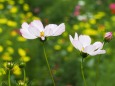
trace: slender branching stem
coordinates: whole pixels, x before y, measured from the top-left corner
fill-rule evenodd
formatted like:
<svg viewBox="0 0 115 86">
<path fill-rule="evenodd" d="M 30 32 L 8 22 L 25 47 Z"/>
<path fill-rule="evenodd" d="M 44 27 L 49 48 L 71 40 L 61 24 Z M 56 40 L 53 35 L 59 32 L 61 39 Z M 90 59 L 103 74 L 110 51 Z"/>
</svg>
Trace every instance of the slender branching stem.
<svg viewBox="0 0 115 86">
<path fill-rule="evenodd" d="M 11 86 L 10 75 L 10 70 L 11 72 L 10 68 L 8 71 L 8 86 Z"/>
<path fill-rule="evenodd" d="M 81 69 L 82 77 L 84 82 L 84 86 L 87 86 L 86 81 L 84 74 L 83 62 L 83 58 L 82 56 L 81 65 Z"/>
<path fill-rule="evenodd" d="M 45 47 L 43 42 L 43 47 L 45 59 L 47 64 L 47 66 L 49 70 L 52 81 L 54 86 L 56 86 L 53 76 L 49 63 L 47 57 Z"/>
</svg>

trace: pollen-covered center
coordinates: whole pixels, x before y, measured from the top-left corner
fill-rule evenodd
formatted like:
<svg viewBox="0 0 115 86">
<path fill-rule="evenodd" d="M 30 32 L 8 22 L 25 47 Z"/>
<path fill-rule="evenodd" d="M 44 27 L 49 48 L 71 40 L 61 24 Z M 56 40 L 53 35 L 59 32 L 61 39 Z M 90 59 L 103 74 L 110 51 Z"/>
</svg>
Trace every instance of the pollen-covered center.
<svg viewBox="0 0 115 86">
<path fill-rule="evenodd" d="M 84 47 L 82 47 L 81 51 L 84 51 Z"/>
<path fill-rule="evenodd" d="M 42 32 L 44 31 L 40 32 L 40 37 L 44 37 L 44 32 Z"/>
</svg>

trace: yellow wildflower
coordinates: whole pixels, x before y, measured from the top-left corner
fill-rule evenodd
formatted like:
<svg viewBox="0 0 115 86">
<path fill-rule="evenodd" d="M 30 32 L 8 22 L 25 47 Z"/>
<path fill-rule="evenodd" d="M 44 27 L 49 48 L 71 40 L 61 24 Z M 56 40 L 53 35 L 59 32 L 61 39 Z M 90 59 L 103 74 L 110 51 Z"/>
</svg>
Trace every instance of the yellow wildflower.
<svg viewBox="0 0 115 86">
<path fill-rule="evenodd" d="M 6 71 L 2 68 L 0 68 L 0 76 L 4 75 L 5 73 L 6 75 Z"/>
<path fill-rule="evenodd" d="M 20 58 L 20 60 L 26 62 L 30 61 L 30 57 L 26 56 L 24 56 Z"/>
<path fill-rule="evenodd" d="M 115 22 L 115 16 L 113 16 L 112 15 L 111 20 Z"/>
<path fill-rule="evenodd" d="M 74 26 L 73 24 L 73 29 L 76 30 L 80 29 L 79 28 L 79 27 L 76 23 Z"/>
<path fill-rule="evenodd" d="M 21 75 L 21 70 L 18 65 L 14 65 L 13 72 L 15 75 Z"/>
<path fill-rule="evenodd" d="M 29 9 L 29 5 L 28 4 L 24 4 L 23 7 L 24 11 L 28 11 Z"/>
<path fill-rule="evenodd" d="M 2 4 L 0 4 L 0 10 L 4 9 L 4 5 Z"/>
<path fill-rule="evenodd" d="M 10 10 L 11 13 L 17 13 L 18 9 L 16 6 L 13 6 Z"/>
<path fill-rule="evenodd" d="M 91 24 L 96 24 L 96 20 L 94 19 L 90 19 L 89 22 Z"/>
<path fill-rule="evenodd" d="M 99 33 L 98 32 L 97 30 L 89 29 L 91 28 L 85 30 L 84 29 L 83 34 L 91 35 L 95 35 Z"/>
<path fill-rule="evenodd" d="M 21 36 L 16 39 L 21 42 L 25 42 L 27 40 Z"/>
<path fill-rule="evenodd" d="M 61 48 L 61 46 L 59 45 L 55 45 L 54 48 L 56 50 L 60 50 Z"/>
<path fill-rule="evenodd" d="M 16 36 L 17 35 L 16 31 L 12 31 L 11 34 L 11 36 Z"/>
<path fill-rule="evenodd" d="M 95 19 L 100 19 L 105 16 L 105 13 L 103 12 L 99 12 L 95 15 L 94 16 Z"/>
<path fill-rule="evenodd" d="M 12 45 L 12 42 L 10 40 L 6 40 L 6 44 L 8 45 Z"/>
<path fill-rule="evenodd" d="M 11 61 L 12 59 L 12 57 L 10 56 L 8 52 L 6 52 L 2 55 L 2 59 L 6 61 Z"/>
<path fill-rule="evenodd" d="M 18 0 L 19 4 L 23 4 L 24 2 L 24 0 Z"/>
<path fill-rule="evenodd" d="M 25 15 L 27 15 L 27 17 L 32 17 L 32 12 L 29 12 Z"/>
<path fill-rule="evenodd" d="M 1 34 L 3 30 L 1 29 L 3 28 L 0 28 L 0 32 Z"/>
<path fill-rule="evenodd" d="M 7 50 L 9 53 L 9 54 L 13 54 L 14 53 L 14 49 L 12 47 L 8 47 Z"/>
<path fill-rule="evenodd" d="M 4 46 L 0 45 L 0 52 L 2 52 L 4 48 L 2 47 Z"/>
<path fill-rule="evenodd" d="M 0 24 L 6 24 L 7 20 L 6 18 L 0 18 Z"/>
<path fill-rule="evenodd" d="M 15 27 L 17 26 L 17 23 L 13 21 L 9 20 L 8 19 L 7 24 L 8 26 Z"/>
<path fill-rule="evenodd" d="M 24 56 L 26 56 L 26 51 L 24 49 L 20 48 L 18 50 L 19 55 L 23 57 Z"/>
<path fill-rule="evenodd" d="M 67 51 L 70 52 L 74 51 L 73 50 L 73 47 L 71 45 L 67 47 Z"/>
<path fill-rule="evenodd" d="M 8 4 L 10 5 L 14 5 L 16 3 L 12 0 L 8 0 Z"/>
</svg>

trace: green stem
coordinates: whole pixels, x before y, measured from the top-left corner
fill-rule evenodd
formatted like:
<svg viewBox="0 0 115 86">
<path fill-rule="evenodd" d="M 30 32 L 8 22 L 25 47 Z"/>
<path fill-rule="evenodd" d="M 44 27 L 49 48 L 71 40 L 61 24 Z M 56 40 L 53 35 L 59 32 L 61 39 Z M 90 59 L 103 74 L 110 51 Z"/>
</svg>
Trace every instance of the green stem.
<svg viewBox="0 0 115 86">
<path fill-rule="evenodd" d="M 99 75 L 99 67 L 101 55 L 100 55 L 97 60 L 96 69 L 96 77 L 95 82 L 95 86 L 97 86 L 97 83 Z"/>
<path fill-rule="evenodd" d="M 24 67 L 23 69 L 24 79 L 24 83 L 26 83 L 26 72 Z"/>
<path fill-rule="evenodd" d="M 95 82 L 95 86 L 97 86 L 97 82 L 99 77 L 99 67 L 101 55 L 97 58 L 96 71 L 96 75 Z M 106 43 L 107 42 L 103 42 L 103 48 L 104 46 Z"/>
<path fill-rule="evenodd" d="M 11 86 L 10 77 L 10 70 L 8 70 L 8 86 Z"/>
<path fill-rule="evenodd" d="M 82 58 L 81 65 L 81 69 L 82 77 L 84 82 L 84 86 L 87 86 L 86 81 L 84 74 L 83 65 L 83 56 Z"/>
<path fill-rule="evenodd" d="M 50 75 L 52 79 L 53 85 L 56 86 L 55 83 L 51 69 L 47 58 L 46 51 L 43 43 L 43 46 L 45 58 L 47 64 L 48 70 L 49 68 Z"/>
</svg>

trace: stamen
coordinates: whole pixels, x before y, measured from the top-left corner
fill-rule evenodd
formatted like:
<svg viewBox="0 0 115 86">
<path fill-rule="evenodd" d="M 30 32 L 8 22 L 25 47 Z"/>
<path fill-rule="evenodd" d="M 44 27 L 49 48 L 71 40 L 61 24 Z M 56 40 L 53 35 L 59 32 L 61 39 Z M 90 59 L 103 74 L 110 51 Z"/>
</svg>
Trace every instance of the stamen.
<svg viewBox="0 0 115 86">
<path fill-rule="evenodd" d="M 44 32 L 42 32 L 44 31 L 40 32 L 40 37 L 44 37 Z"/>
</svg>

